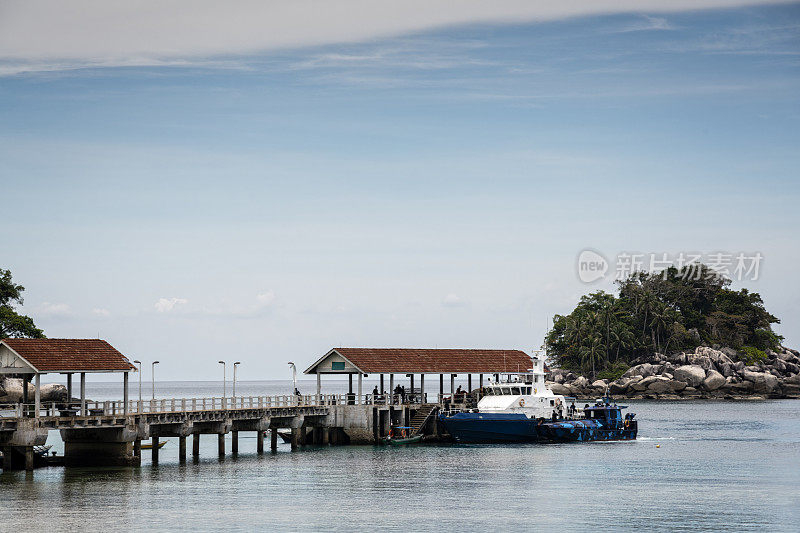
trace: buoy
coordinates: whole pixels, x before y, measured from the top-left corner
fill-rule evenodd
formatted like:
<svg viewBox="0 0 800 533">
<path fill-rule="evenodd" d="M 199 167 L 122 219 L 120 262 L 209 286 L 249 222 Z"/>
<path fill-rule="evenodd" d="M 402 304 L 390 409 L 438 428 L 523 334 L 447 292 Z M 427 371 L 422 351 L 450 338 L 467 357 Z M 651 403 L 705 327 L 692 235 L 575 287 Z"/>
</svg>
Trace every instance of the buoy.
<svg viewBox="0 0 800 533">
<path fill-rule="evenodd" d="M 660 444 L 658 444 L 657 443 L 656 448 L 660 448 Z"/>
</svg>

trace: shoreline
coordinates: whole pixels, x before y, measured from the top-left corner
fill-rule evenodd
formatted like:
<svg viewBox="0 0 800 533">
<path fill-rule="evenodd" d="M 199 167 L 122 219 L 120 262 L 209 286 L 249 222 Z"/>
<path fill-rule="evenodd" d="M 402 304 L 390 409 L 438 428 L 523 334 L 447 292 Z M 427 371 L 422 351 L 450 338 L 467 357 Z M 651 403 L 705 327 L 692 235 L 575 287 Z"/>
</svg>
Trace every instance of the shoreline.
<svg viewBox="0 0 800 533">
<path fill-rule="evenodd" d="M 554 369 L 547 377 L 548 385 L 554 393 L 582 400 L 593 400 L 604 395 L 607 391 L 612 398 L 634 400 L 662 400 L 666 401 L 689 400 L 758 401 L 772 399 L 800 399 L 800 352 L 787 348 L 782 348 L 781 352 L 766 351 L 767 359 L 746 364 L 735 350 L 727 348 L 700 346 L 693 352 L 680 352 L 668 356 L 657 353 L 634 360 L 635 364 L 617 379 L 598 379 L 591 382 L 588 378 L 565 369 Z"/>
</svg>

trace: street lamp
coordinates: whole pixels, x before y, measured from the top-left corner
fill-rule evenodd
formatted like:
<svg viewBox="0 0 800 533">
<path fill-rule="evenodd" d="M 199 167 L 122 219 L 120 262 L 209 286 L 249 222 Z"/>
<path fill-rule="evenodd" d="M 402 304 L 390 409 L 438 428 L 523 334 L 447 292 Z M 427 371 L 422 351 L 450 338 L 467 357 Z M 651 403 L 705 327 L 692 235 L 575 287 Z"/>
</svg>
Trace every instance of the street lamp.
<svg viewBox="0 0 800 533">
<path fill-rule="evenodd" d="M 241 362 L 237 361 L 233 363 L 233 381 L 232 392 L 232 396 L 235 400 L 236 395 L 235 392 L 236 382 L 236 378 L 237 366 L 241 364 Z"/>
<path fill-rule="evenodd" d="M 138 373 L 139 373 L 139 407 L 138 409 L 140 413 L 141 411 L 142 399 L 142 362 L 138 360 L 134 360 L 133 362 L 139 365 Z"/>
<path fill-rule="evenodd" d="M 221 360 L 217 362 L 223 365 L 223 398 L 227 397 L 226 396 L 226 363 Z"/>
<path fill-rule="evenodd" d="M 157 361 L 153 361 L 152 366 L 151 372 L 152 380 L 152 399 L 155 399 L 155 378 L 154 373 L 155 365 L 159 363 L 159 361 L 155 360 Z"/>
<path fill-rule="evenodd" d="M 292 370 L 292 384 L 293 382 L 291 394 L 296 396 L 297 387 L 296 378 L 296 374 L 297 372 L 295 364 L 292 362 L 288 362 L 288 364 Z"/>
</svg>

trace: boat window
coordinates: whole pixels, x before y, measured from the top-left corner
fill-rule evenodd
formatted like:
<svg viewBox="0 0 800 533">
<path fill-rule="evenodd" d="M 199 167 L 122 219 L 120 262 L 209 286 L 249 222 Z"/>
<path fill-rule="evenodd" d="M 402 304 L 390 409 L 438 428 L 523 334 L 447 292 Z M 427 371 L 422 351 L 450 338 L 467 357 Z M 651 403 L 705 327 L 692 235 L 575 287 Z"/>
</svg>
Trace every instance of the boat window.
<svg viewBox="0 0 800 533">
<path fill-rule="evenodd" d="M 521 394 L 520 387 L 512 387 L 511 390 L 512 395 L 519 395 Z"/>
</svg>

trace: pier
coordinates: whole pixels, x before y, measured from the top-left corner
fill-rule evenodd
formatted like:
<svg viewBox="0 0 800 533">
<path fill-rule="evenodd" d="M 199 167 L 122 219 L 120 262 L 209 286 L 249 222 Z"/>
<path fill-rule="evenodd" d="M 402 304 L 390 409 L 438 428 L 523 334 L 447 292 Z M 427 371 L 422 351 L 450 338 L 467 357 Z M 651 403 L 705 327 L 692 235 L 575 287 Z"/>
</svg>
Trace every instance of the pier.
<svg viewBox="0 0 800 533">
<path fill-rule="evenodd" d="M 226 434 L 231 433 L 231 454 L 239 453 L 239 432 L 255 432 L 256 453 L 264 453 L 264 435 L 270 433 L 270 451 L 276 451 L 280 429 L 291 433 L 291 450 L 307 444 L 322 445 L 367 444 L 379 442 L 395 426 L 411 427 L 413 432 L 431 440 L 446 438 L 436 416 L 440 409 L 466 409 L 475 398 L 465 391 L 459 395 L 454 388 L 455 376 L 466 373 L 471 390 L 473 373 L 478 374 L 477 384 L 483 385 L 484 374 L 501 374 L 527 368 L 531 360 L 524 352 L 504 350 L 428 350 L 337 348 L 329 351 L 304 372 L 317 377 L 316 394 L 304 395 L 260 396 L 129 400 L 128 374 L 137 368 L 105 341 L 64 339 L 6 339 L 0 342 L 0 374 L 32 374 L 34 387 L 32 403 L 26 385 L 21 402 L 0 407 L 0 442 L 4 470 L 34 469 L 34 447 L 44 445 L 49 431 L 59 430 L 65 446 L 63 464 L 67 466 L 140 465 L 143 440 L 151 440 L 152 462 L 158 462 L 160 438 L 178 438 L 180 462 L 187 461 L 187 438 L 192 437 L 192 458 L 199 457 L 201 435 L 216 435 L 219 457 L 225 457 Z M 88 401 L 85 394 L 85 373 L 110 372 L 123 373 L 122 401 Z M 40 374 L 55 373 L 67 374 L 68 402 L 41 402 Z M 349 392 L 342 394 L 324 394 L 322 375 L 348 374 Z M 363 376 L 379 374 L 379 385 L 370 393 L 363 393 Z M 425 374 L 438 374 L 439 393 L 425 390 Z M 72 402 L 72 374 L 80 375 L 80 398 Z M 410 388 L 395 386 L 395 375 L 409 378 Z M 449 394 L 445 393 L 445 375 L 449 376 Z M 383 389 L 388 380 L 389 392 Z"/>
</svg>

